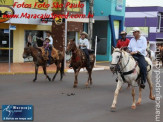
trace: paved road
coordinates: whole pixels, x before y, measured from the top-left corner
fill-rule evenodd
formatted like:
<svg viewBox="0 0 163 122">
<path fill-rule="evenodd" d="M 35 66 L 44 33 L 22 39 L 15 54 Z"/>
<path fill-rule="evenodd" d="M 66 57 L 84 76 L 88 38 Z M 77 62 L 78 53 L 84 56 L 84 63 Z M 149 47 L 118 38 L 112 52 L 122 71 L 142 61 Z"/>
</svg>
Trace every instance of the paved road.
<svg viewBox="0 0 163 122">
<path fill-rule="evenodd" d="M 116 84 L 114 80 L 115 79 L 110 72 L 111 71 L 97 71 L 93 72 L 93 86 L 90 88 L 85 88 L 84 84 L 87 79 L 87 74 L 82 72 L 79 76 L 79 85 L 77 89 L 72 88 L 74 79 L 73 74 L 66 74 L 63 81 L 58 81 L 59 77 L 58 76 L 55 82 L 49 82 L 41 73 L 38 77 L 38 81 L 36 83 L 32 83 L 33 75 L 12 75 L 0 76 L 0 105 L 7 104 L 32 104 L 34 107 L 34 122 L 155 122 L 155 102 L 148 99 L 149 94 L 149 90 L 147 86 L 145 90 L 143 90 L 143 100 L 141 105 L 136 107 L 138 108 L 135 111 L 130 108 L 132 101 L 131 90 L 126 89 L 127 85 L 128 84 L 124 85 L 118 98 L 117 111 L 115 112 L 110 112 L 110 105 L 111 105 Z M 75 92 L 75 95 L 69 96 L 66 94 L 70 94 Z M 163 108 L 163 102 L 161 102 L 161 108 Z M 155 79 L 154 73 L 152 78 Z M 138 96 L 138 92 L 136 92 L 136 96 Z M 163 87 L 160 91 L 163 92 Z M 161 80 L 163 77 L 161 75 Z M 49 75 L 52 77 L 52 74 Z M 1 119 L 1 113 L 0 116 Z"/>
</svg>

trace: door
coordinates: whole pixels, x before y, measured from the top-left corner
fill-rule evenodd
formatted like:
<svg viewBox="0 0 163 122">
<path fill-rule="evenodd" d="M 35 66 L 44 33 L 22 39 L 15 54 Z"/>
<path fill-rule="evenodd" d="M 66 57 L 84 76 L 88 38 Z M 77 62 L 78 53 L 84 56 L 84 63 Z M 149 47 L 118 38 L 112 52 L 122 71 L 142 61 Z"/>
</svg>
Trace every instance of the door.
<svg viewBox="0 0 163 122">
<path fill-rule="evenodd" d="M 0 29 L 0 63 L 4 63 L 9 61 L 9 30 L 7 29 Z M 10 47 L 11 51 L 11 57 L 10 58 L 12 63 L 13 61 L 13 31 L 11 31 L 11 37 L 10 35 L 11 39 L 11 49 Z"/>
</svg>

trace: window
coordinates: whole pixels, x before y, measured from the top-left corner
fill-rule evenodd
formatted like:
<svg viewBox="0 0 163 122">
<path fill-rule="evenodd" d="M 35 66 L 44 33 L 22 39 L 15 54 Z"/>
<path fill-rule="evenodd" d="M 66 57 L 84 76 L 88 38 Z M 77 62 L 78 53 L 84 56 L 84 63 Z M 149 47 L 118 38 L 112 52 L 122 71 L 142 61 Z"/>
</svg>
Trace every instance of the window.
<svg viewBox="0 0 163 122">
<path fill-rule="evenodd" d="M 160 27 L 160 32 L 163 32 L 163 13 L 161 13 L 161 17 L 160 22 L 161 20 L 160 24 L 161 22 Z"/>
<path fill-rule="evenodd" d="M 158 16 L 158 23 L 157 28 L 157 32 L 160 32 L 161 28 L 160 29 L 161 25 L 161 13 L 159 13 Z"/>
<path fill-rule="evenodd" d="M 31 44 L 36 43 L 39 47 L 43 46 L 43 41 L 40 39 L 44 38 L 43 39 L 45 38 L 44 31 L 36 30 L 37 31 L 33 30 L 26 30 L 25 33 L 25 44 L 28 42 L 33 43 Z"/>
<path fill-rule="evenodd" d="M 139 27 L 140 31 L 141 31 L 141 35 L 146 36 L 144 37 L 148 37 L 149 29 L 148 27 Z M 125 29 L 127 33 L 127 37 L 133 37 L 133 35 L 132 31 L 134 27 L 126 27 Z"/>
</svg>

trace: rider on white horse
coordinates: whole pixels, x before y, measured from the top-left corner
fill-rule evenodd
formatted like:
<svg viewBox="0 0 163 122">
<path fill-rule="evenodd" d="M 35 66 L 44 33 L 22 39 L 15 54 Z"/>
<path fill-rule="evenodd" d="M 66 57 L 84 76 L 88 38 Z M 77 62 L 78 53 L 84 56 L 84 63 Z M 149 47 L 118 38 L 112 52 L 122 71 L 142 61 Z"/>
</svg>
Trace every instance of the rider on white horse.
<svg viewBox="0 0 163 122">
<path fill-rule="evenodd" d="M 140 87 L 143 88 L 145 88 L 145 85 L 147 73 L 147 64 L 145 60 L 147 46 L 147 41 L 145 37 L 140 35 L 140 29 L 138 27 L 134 27 L 132 33 L 133 31 L 134 38 L 131 39 L 129 45 L 128 44 L 128 48 L 130 52 L 130 53 L 138 63 L 139 67 L 140 67 L 141 81 Z"/>
</svg>

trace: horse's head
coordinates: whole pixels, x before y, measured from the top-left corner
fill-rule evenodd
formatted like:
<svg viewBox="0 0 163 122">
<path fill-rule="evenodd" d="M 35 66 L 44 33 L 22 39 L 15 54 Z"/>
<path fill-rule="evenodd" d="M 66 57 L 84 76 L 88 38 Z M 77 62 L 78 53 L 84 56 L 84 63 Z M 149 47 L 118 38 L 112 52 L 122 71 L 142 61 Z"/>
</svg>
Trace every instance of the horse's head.
<svg viewBox="0 0 163 122">
<path fill-rule="evenodd" d="M 75 50 L 76 48 L 75 39 L 71 40 L 68 42 L 66 53 L 67 53 L 67 54 Z"/>
<path fill-rule="evenodd" d="M 23 57 L 24 58 L 28 58 L 26 57 L 31 56 L 31 51 L 30 46 L 27 42 L 27 46 L 24 48 Z"/>
<path fill-rule="evenodd" d="M 112 57 L 112 61 L 110 66 L 110 70 L 113 72 L 115 72 L 119 70 L 119 65 L 121 61 L 122 57 L 123 59 L 122 54 L 122 49 L 116 48 L 113 49 Z"/>
</svg>

